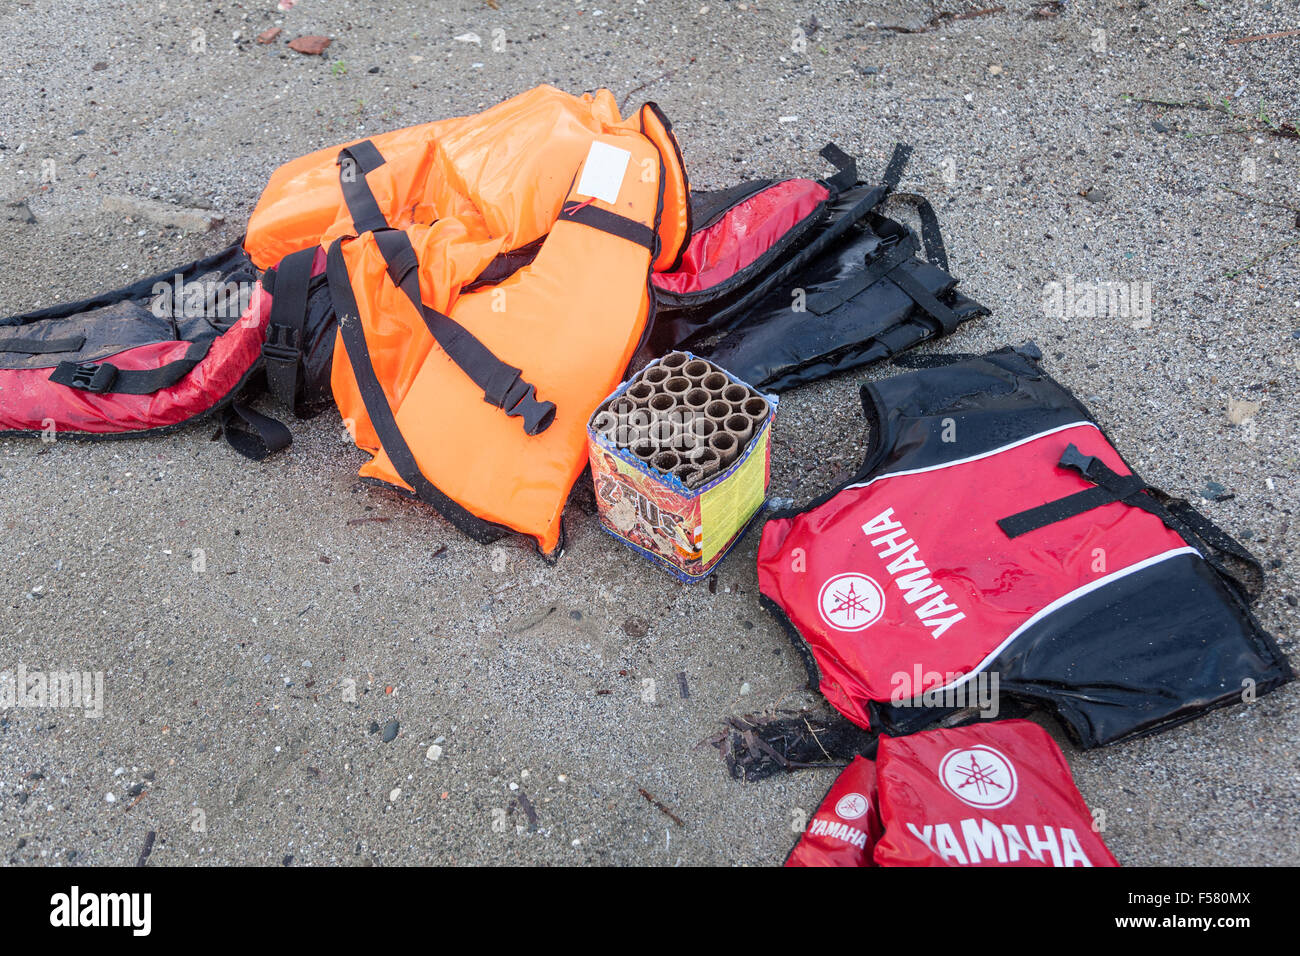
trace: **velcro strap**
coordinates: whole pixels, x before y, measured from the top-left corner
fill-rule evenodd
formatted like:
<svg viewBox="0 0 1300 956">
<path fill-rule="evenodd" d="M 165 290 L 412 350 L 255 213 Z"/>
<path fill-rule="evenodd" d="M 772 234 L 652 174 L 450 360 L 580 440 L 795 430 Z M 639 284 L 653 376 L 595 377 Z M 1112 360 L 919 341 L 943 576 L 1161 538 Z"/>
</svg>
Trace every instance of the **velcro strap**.
<svg viewBox="0 0 1300 956">
<path fill-rule="evenodd" d="M 222 414 L 220 420 L 221 433 L 230 446 L 243 456 L 256 461 L 260 461 L 291 444 L 293 435 L 283 423 L 254 411 L 241 403 L 233 402 Z"/>
<path fill-rule="evenodd" d="M 837 193 L 843 192 L 856 184 L 858 177 L 856 160 L 833 143 L 827 143 L 820 152 L 821 156 L 837 168 L 837 173 L 822 181 L 829 187 Z"/>
<path fill-rule="evenodd" d="M 0 352 L 28 354 L 29 355 L 66 353 L 80 351 L 85 343 L 86 337 L 82 335 L 53 339 L 10 337 L 0 337 Z"/>
</svg>

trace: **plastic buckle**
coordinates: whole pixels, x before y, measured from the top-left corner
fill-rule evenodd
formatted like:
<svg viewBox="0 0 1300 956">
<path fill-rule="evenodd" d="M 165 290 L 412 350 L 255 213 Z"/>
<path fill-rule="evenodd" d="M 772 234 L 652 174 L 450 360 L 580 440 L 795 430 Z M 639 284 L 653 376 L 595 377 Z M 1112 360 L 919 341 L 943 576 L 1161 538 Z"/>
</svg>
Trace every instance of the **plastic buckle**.
<svg viewBox="0 0 1300 956">
<path fill-rule="evenodd" d="M 117 368 L 111 364 L 103 363 L 78 363 L 74 368 L 69 385 L 75 388 L 92 392 L 105 392 L 111 387 L 117 376 Z"/>
<path fill-rule="evenodd" d="M 524 418 L 524 432 L 531 436 L 546 430 L 554 421 L 556 406 L 551 402 L 540 402 L 536 400 L 535 387 L 531 384 L 527 384 L 522 396 L 505 411 L 508 416 Z"/>
<path fill-rule="evenodd" d="M 1062 454 L 1058 463 L 1059 467 L 1070 468 L 1075 470 L 1085 478 L 1089 478 L 1089 472 L 1097 461 L 1097 457 L 1082 454 L 1074 444 L 1070 443 Z"/>
<path fill-rule="evenodd" d="M 266 340 L 262 347 L 262 353 L 269 359 L 288 364 L 297 362 L 301 353 L 298 330 L 289 326 L 279 325 L 268 325 Z"/>
</svg>

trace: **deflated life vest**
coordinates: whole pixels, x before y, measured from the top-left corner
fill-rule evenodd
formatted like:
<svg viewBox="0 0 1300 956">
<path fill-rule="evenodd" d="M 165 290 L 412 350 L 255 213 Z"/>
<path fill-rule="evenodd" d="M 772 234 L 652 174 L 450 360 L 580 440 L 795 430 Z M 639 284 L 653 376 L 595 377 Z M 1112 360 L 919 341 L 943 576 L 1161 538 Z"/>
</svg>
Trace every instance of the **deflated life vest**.
<svg viewBox="0 0 1300 956">
<path fill-rule="evenodd" d="M 903 738 L 881 737 L 875 763 L 858 756 L 840 775 L 787 860 L 786 866 L 999 866 L 1114 867 L 1119 865 L 1100 837 L 1060 749 L 1042 727 L 1028 721 L 1010 720 L 919 733 Z"/>
<path fill-rule="evenodd" d="M 44 438 L 104 439 L 166 432 L 203 418 L 215 418 L 234 447 L 246 456 L 258 459 L 289 444 L 290 435 L 283 425 L 253 411 L 239 400 L 261 365 L 261 349 L 270 311 L 270 299 L 258 285 L 256 270 L 238 245 L 194 262 L 87 299 L 0 319 L 0 434 L 41 433 Z"/>
<path fill-rule="evenodd" d="M 1070 393 L 1040 370 L 1032 346 L 900 375 L 862 388 L 871 434 L 866 462 L 848 484 L 799 511 L 784 512 L 763 527 L 757 574 L 766 605 L 786 624 L 809 666 L 810 677 L 835 708 L 860 726 L 906 734 L 983 703 L 981 695 L 1050 709 L 1086 748 L 1150 732 L 1273 689 L 1292 678 L 1291 667 L 1248 610 L 1248 590 L 1228 571 L 1224 558 L 1260 567 L 1242 547 L 1191 508 L 1152 489 L 1129 468 L 1090 414 Z"/>
<path fill-rule="evenodd" d="M 563 504 L 587 461 L 585 421 L 621 378 L 645 331 L 650 311 L 649 276 L 654 269 L 674 267 L 691 230 L 686 175 L 668 123 L 652 103 L 623 120 L 609 91 L 576 97 L 542 86 L 479 114 L 412 127 L 303 157 L 276 170 L 250 221 L 245 247 L 255 263 L 276 273 L 266 356 L 270 384 L 290 400 L 314 283 L 326 286 L 338 324 L 331 379 L 336 404 L 358 447 L 373 455 L 361 476 L 415 494 L 477 540 L 490 541 L 510 530 L 532 535 L 546 555 L 559 549 Z"/>
</svg>

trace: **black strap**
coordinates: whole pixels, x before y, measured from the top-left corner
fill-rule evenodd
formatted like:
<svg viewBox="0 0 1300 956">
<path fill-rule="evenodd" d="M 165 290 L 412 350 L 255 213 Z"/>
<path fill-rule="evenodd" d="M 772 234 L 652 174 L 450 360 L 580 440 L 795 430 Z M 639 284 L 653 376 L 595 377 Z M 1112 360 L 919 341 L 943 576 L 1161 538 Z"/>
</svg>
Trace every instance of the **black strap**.
<svg viewBox="0 0 1300 956">
<path fill-rule="evenodd" d="M 268 388 L 276 399 L 290 409 L 295 408 L 304 329 L 308 304 L 308 294 L 317 247 L 313 246 L 283 258 L 275 270 L 274 291 L 265 342 L 262 347 Z"/>
<path fill-rule="evenodd" d="M 931 203 L 924 197 L 914 193 L 901 193 L 891 192 L 890 198 L 909 204 L 915 208 L 921 225 L 921 237 L 926 255 L 930 262 L 946 272 L 950 272 L 949 260 L 936 213 Z"/>
<path fill-rule="evenodd" d="M 283 423 L 263 415 L 238 402 L 232 402 L 223 412 L 220 419 L 221 436 L 240 454 L 255 461 L 260 461 L 291 444 L 293 436 Z"/>
<path fill-rule="evenodd" d="M 1001 519 L 997 523 L 1008 537 L 1013 538 L 1116 501 L 1141 509 L 1155 516 L 1198 550 L 1207 562 L 1244 600 L 1249 601 L 1251 590 L 1221 562 L 1219 555 L 1230 556 L 1244 563 L 1258 582 L 1262 582 L 1263 570 L 1258 560 L 1237 541 L 1181 499 L 1173 499 L 1152 488 L 1136 475 L 1119 475 L 1097 457 L 1083 455 L 1072 442 L 1062 454 L 1057 467 L 1069 468 L 1097 486 Z"/>
<path fill-rule="evenodd" d="M 500 360 L 469 331 L 449 317 L 423 304 L 419 290 L 418 258 L 407 233 L 397 230 L 386 230 L 373 234 L 387 265 L 390 278 L 406 295 L 423 319 L 430 333 L 443 351 L 484 393 L 485 401 L 512 417 L 522 417 L 525 434 L 535 435 L 547 429 L 554 421 L 556 410 L 554 403 L 537 401 L 534 386 L 523 379 L 521 370 Z"/>
<path fill-rule="evenodd" d="M 374 370 L 342 249 L 342 239 L 332 244 L 327 255 L 327 278 L 338 319 L 340 334 L 365 408 L 382 447 L 398 474 L 419 499 L 432 506 L 464 532 L 481 543 L 491 543 L 501 536 L 501 529 L 475 516 L 440 491 L 424 476 L 396 422 L 391 406 Z"/>
<path fill-rule="evenodd" d="M 807 298 L 805 304 L 808 311 L 818 315 L 829 313 L 890 274 L 914 255 L 917 250 L 916 240 L 909 233 L 859 270 L 845 276 L 830 287 L 817 292 Z"/>
<path fill-rule="evenodd" d="M 566 220 L 580 223 L 607 233 L 629 240 L 654 252 L 656 237 L 654 230 L 644 224 L 587 203 L 573 202 L 562 207 L 561 214 Z"/>
<path fill-rule="evenodd" d="M 80 351 L 84 346 L 86 337 L 82 335 L 53 339 L 26 338 L 16 337 L 0 337 L 0 352 L 26 354 L 30 355 L 63 353 Z"/>
<path fill-rule="evenodd" d="M 881 182 L 887 192 L 891 192 L 898 187 L 913 150 L 910 145 L 899 143 L 895 145 Z"/>
<path fill-rule="evenodd" d="M 890 271 L 886 277 L 911 297 L 923 313 L 938 323 L 939 328 L 934 330 L 938 334 L 950 334 L 957 329 L 961 321 L 957 313 L 939 299 L 906 268 L 899 267 Z"/>
<path fill-rule="evenodd" d="M 849 189 L 856 184 L 858 176 L 856 160 L 833 143 L 827 143 L 820 152 L 821 156 L 837 168 L 837 173 L 823 180 L 825 184 L 837 194 Z"/>
<path fill-rule="evenodd" d="M 389 223 L 379 207 L 366 178 L 367 174 L 385 164 L 385 159 L 371 141 L 365 140 L 340 151 L 337 162 L 340 167 L 340 181 L 345 202 L 353 221 L 356 234 L 389 228 Z"/>
<path fill-rule="evenodd" d="M 123 370 L 107 362 L 98 363 L 90 362 L 80 363 L 68 361 L 60 363 L 49 377 L 49 381 L 75 389 L 97 393 L 132 394 L 139 395 L 152 394 L 176 384 L 204 359 L 215 339 L 214 335 L 191 343 L 184 356 L 155 369 L 141 370 Z"/>
</svg>

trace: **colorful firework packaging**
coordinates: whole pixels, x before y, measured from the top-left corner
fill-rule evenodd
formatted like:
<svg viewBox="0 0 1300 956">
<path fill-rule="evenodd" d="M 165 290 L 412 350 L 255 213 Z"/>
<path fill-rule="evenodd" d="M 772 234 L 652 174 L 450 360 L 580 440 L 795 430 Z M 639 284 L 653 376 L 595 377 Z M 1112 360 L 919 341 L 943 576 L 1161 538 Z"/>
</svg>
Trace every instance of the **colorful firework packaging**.
<svg viewBox="0 0 1300 956">
<path fill-rule="evenodd" d="M 739 539 L 763 505 L 770 472 L 769 436 L 775 403 L 715 365 L 686 352 L 676 351 L 653 363 L 614 392 L 594 413 L 588 427 L 591 469 L 599 512 L 605 530 L 683 581 L 697 581 L 707 576 Z"/>
</svg>

